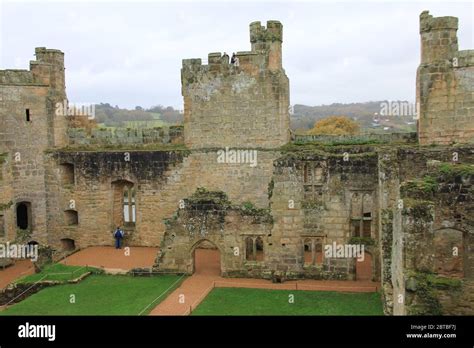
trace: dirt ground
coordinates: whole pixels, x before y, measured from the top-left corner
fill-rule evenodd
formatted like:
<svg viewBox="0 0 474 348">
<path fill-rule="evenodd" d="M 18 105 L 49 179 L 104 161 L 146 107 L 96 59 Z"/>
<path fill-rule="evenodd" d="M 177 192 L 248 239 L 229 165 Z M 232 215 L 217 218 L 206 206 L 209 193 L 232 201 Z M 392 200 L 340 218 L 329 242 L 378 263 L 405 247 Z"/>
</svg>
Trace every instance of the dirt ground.
<svg viewBox="0 0 474 348">
<path fill-rule="evenodd" d="M 113 270 L 118 270 L 127 271 L 136 268 L 148 268 L 153 266 L 158 252 L 158 248 L 144 247 L 130 247 L 130 251 L 129 255 L 124 254 L 126 249 L 116 249 L 113 247 L 90 247 L 77 252 L 60 262 L 66 265 L 87 266 L 98 267 Z"/>
<path fill-rule="evenodd" d="M 34 268 L 33 263 L 29 260 L 20 260 L 15 262 L 15 264 L 2 270 L 0 267 L 0 290 L 4 288 L 9 284 L 15 280 L 20 278 L 26 275 L 33 274 L 34 272 Z"/>
</svg>

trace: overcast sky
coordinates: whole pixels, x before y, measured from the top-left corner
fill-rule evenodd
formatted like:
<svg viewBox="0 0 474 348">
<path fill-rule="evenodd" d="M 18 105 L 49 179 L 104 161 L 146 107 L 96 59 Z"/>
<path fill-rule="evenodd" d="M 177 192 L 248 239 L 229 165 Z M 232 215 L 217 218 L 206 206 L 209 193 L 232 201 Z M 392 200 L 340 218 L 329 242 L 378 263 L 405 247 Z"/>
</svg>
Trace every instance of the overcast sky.
<svg viewBox="0 0 474 348">
<path fill-rule="evenodd" d="M 78 103 L 105 102 L 122 107 L 132 108 L 138 105 L 145 107 L 160 104 L 181 108 L 180 76 L 181 60 L 185 58 L 206 58 L 209 52 L 229 52 L 250 50 L 248 23 L 255 21 L 280 20 L 284 25 L 283 44 L 283 65 L 290 80 L 290 103 L 312 105 L 380 100 L 415 100 L 415 76 L 420 57 L 419 38 L 419 14 L 425 9 L 435 16 L 459 16 L 459 49 L 474 49 L 473 5 L 469 2 L 326 2 L 246 1 L 228 2 L 175 1 L 137 2 L 93 2 L 77 3 L 55 2 L 12 2 L 0 0 L 0 69 L 28 69 L 30 60 L 34 59 L 34 47 L 60 48 L 65 53 L 67 92 L 70 101 Z"/>
</svg>

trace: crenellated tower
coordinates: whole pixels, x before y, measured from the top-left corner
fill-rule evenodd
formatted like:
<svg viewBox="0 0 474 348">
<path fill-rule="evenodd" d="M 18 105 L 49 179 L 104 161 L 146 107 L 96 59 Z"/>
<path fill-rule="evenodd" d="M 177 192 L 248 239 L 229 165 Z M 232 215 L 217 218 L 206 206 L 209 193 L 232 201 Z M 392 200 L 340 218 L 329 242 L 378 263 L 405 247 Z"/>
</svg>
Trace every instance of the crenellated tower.
<svg viewBox="0 0 474 348">
<path fill-rule="evenodd" d="M 231 64 L 228 59 L 219 52 L 208 54 L 208 65 L 202 64 L 201 59 L 185 59 L 181 70 L 182 90 L 184 101 L 184 136 L 186 145 L 192 148 L 220 148 L 227 147 L 254 148 L 275 148 L 287 143 L 290 139 L 289 126 L 289 81 L 282 66 L 282 24 L 277 21 L 268 21 L 266 28 L 258 22 L 250 23 L 251 51 L 237 52 L 238 64 Z"/>
<path fill-rule="evenodd" d="M 458 21 L 457 17 L 434 17 L 427 11 L 423 11 L 420 16 L 421 54 L 421 62 L 417 72 L 417 102 L 419 109 L 418 132 L 420 144 L 440 144 L 467 143 L 474 142 L 474 106 L 472 97 L 474 93 L 474 50 L 465 50 L 459 51 L 457 35 Z"/>
</svg>

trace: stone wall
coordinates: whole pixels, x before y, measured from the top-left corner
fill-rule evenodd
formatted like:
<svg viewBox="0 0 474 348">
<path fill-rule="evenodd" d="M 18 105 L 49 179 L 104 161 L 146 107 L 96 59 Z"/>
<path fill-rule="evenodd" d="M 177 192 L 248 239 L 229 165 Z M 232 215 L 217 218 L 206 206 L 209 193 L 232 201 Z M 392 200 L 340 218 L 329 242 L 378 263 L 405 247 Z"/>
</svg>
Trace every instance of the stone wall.
<svg viewBox="0 0 474 348">
<path fill-rule="evenodd" d="M 457 35 L 458 21 L 457 17 L 433 17 L 426 10 L 420 16 L 421 52 L 421 63 L 417 72 L 417 100 L 420 110 L 418 130 L 420 144 L 439 144 L 470 143 L 474 142 L 474 50 L 459 51 Z"/>
<path fill-rule="evenodd" d="M 183 126 L 172 126 L 170 127 L 161 127 L 140 129 L 136 128 L 117 128 L 113 129 L 101 128 L 92 129 L 89 133 L 86 129 L 80 128 L 69 128 L 68 133 L 69 147 L 100 146 L 131 145 L 166 144 L 174 144 L 183 143 Z"/>
<path fill-rule="evenodd" d="M 217 151 L 170 151 L 91 152 L 87 151 L 75 152 L 57 152 L 49 154 L 49 171 L 47 177 L 50 223 L 49 227 L 50 243 L 59 247 L 59 239 L 70 238 L 76 241 L 76 246 L 81 248 L 92 245 L 111 245 L 112 241 L 111 233 L 117 223 L 113 216 L 121 216 L 122 211 L 114 206 L 114 183 L 124 180 L 132 184 L 136 191 L 136 224 L 126 231 L 128 235 L 126 242 L 130 245 L 155 246 L 160 245 L 165 229 L 164 220 L 172 216 L 181 199 L 188 197 L 199 187 L 204 187 L 210 190 L 224 190 L 233 202 L 238 203 L 249 201 L 259 207 L 268 207 L 268 184 L 271 180 L 273 160 L 278 156 L 270 151 L 258 151 L 257 164 L 254 168 L 248 164 L 218 163 Z M 65 214 L 69 207 L 72 199 L 78 215 L 78 224 L 70 226 L 66 224 Z M 74 169 L 74 181 L 66 185 L 63 182 L 61 167 L 65 164 L 71 164 Z M 130 160 L 126 161 L 126 154 L 130 154 Z"/>
</svg>

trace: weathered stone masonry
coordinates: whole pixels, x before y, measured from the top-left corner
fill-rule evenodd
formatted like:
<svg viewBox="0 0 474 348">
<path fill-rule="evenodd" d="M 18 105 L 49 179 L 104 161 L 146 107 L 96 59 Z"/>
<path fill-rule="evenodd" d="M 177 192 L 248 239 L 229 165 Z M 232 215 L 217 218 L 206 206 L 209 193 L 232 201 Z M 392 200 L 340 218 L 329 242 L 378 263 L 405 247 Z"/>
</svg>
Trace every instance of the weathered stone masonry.
<svg viewBox="0 0 474 348">
<path fill-rule="evenodd" d="M 420 17 L 422 54 L 417 80 L 417 99 L 420 104 L 417 144 L 411 134 L 367 138 L 368 145 L 350 145 L 350 139 L 341 139 L 349 145 L 329 145 L 334 139 L 301 139 L 291 144 L 289 129 L 289 81 L 282 66 L 282 24 L 276 21 L 250 23 L 251 51 L 237 53 L 239 65 L 232 64 L 220 53 L 210 53 L 206 66 L 198 59 L 184 59 L 181 72 L 185 128 L 104 131 L 69 127 L 67 117 L 55 115 L 54 104 L 66 100 L 64 81 L 64 55 L 61 51 L 38 48 L 28 71 L 0 70 L 0 242 L 17 238 L 52 246 L 58 253 L 95 245 L 112 245 L 111 231 L 119 224 L 126 230 L 126 245 L 161 247 L 153 270 L 193 273 L 194 269 L 194 250 L 203 246 L 216 248 L 220 251 L 222 276 L 253 277 L 283 281 L 287 279 L 359 279 L 381 281 L 385 313 L 390 314 L 472 314 L 474 309 L 473 289 L 474 177 L 474 136 L 472 107 L 473 99 L 472 51 L 457 51 L 457 19 L 453 17 L 434 18 L 424 11 Z M 365 246 L 365 262 L 357 262 L 354 257 L 327 257 L 324 247 L 334 243 L 341 245 L 356 244 Z M 248 163 L 248 157 L 228 157 L 224 164 L 218 158 L 218 150 L 254 150 L 256 164 Z M 432 143 L 439 146 L 419 146 Z"/>
</svg>

